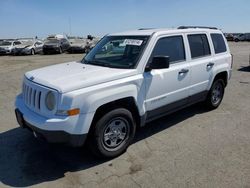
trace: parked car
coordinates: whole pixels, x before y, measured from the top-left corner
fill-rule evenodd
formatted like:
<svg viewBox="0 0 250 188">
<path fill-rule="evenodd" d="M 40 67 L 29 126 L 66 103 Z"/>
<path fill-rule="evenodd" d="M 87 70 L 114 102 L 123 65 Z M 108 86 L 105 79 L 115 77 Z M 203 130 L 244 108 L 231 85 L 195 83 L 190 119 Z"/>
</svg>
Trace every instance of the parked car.
<svg viewBox="0 0 250 188">
<path fill-rule="evenodd" d="M 85 52 L 88 53 L 93 47 L 94 49 L 95 44 L 96 45 L 99 40 L 98 38 L 97 38 L 93 36 L 89 35 L 87 37 L 87 42 L 85 46 Z"/>
<path fill-rule="evenodd" d="M 234 41 L 236 42 L 243 41 L 250 41 L 250 33 L 243 33 L 245 34 L 241 34 L 235 37 Z"/>
<path fill-rule="evenodd" d="M 72 62 L 54 65 L 42 68 L 25 73 L 23 84 L 22 93 L 16 97 L 15 110 L 17 120 L 21 127 L 27 128 L 37 137 L 41 137 L 49 142 L 66 143 L 75 146 L 81 146 L 85 143 L 96 155 L 106 157 L 114 157 L 123 153 L 132 142 L 137 127 L 143 126 L 148 122 L 203 100 L 209 109 L 215 109 L 221 104 L 226 87 L 231 76 L 232 66 L 232 57 L 226 40 L 221 31 L 215 28 L 189 27 L 179 27 L 179 29 L 160 29 L 138 30 L 107 35 L 87 54 L 81 62 Z"/>
<path fill-rule="evenodd" d="M 234 41 L 234 35 L 232 34 L 225 34 L 225 36 L 228 42 L 229 41 Z"/>
<path fill-rule="evenodd" d="M 41 40 L 35 39 L 19 39 L 18 42 L 19 40 L 22 44 L 17 47 L 13 50 L 14 55 L 34 55 L 38 53 L 41 53 L 43 49 L 43 42 Z"/>
<path fill-rule="evenodd" d="M 66 51 L 67 51 L 70 46 L 70 45 L 69 41 L 65 38 L 53 38 L 49 37 L 51 38 L 47 38 L 44 43 L 43 48 L 43 53 L 45 54 L 56 53 L 60 53 L 60 54 Z"/>
<path fill-rule="evenodd" d="M 84 53 L 85 51 L 85 47 L 87 43 L 87 39 L 85 38 L 69 37 L 68 36 L 69 43 L 70 41 L 70 47 L 66 50 L 70 53 Z"/>
<path fill-rule="evenodd" d="M 2 41 L 0 44 L 0 54 L 6 54 L 8 55 L 13 54 L 13 53 L 15 49 L 16 48 L 17 48 L 23 44 L 19 41 L 12 40 L 8 40 L 6 41 Z"/>
</svg>

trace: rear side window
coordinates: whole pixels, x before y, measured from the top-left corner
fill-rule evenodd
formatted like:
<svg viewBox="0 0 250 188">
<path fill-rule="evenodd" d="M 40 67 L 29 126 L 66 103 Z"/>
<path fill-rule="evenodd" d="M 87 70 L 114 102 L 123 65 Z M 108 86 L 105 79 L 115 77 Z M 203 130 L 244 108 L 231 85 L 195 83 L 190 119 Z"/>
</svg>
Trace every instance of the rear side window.
<svg viewBox="0 0 250 188">
<path fill-rule="evenodd" d="M 185 50 L 182 36 L 170 36 L 172 37 L 167 37 L 159 39 L 156 44 L 151 56 L 151 61 L 154 56 L 169 56 L 170 63 L 174 63 L 185 60 Z"/>
<path fill-rule="evenodd" d="M 222 35 L 220 34 L 211 34 L 211 36 L 214 48 L 216 54 L 226 52 L 226 47 L 224 39 Z"/>
<path fill-rule="evenodd" d="M 206 56 L 211 54 L 211 53 L 208 41 L 206 34 L 196 34 L 192 35 L 188 35 L 188 39 L 191 52 L 191 56 L 192 58 L 196 58 Z"/>
</svg>

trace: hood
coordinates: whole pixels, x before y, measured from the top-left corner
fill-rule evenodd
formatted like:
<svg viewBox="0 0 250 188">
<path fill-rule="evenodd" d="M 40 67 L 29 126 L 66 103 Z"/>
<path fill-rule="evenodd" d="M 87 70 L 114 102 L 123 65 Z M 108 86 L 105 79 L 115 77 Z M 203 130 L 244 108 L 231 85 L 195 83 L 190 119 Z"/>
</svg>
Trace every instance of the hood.
<svg viewBox="0 0 250 188">
<path fill-rule="evenodd" d="M 0 44 L 0 48 L 5 48 L 3 49 L 11 48 L 11 45 L 5 46 L 1 46 Z"/>
<path fill-rule="evenodd" d="M 79 89 L 106 82 L 114 80 L 119 79 L 137 74 L 137 69 L 118 69 L 92 65 L 83 64 L 79 62 L 69 62 L 71 63 L 66 63 L 54 65 L 34 70 L 26 73 L 25 76 L 27 79 L 31 80 L 36 83 L 55 89 L 62 93 L 63 93 Z"/>
</svg>

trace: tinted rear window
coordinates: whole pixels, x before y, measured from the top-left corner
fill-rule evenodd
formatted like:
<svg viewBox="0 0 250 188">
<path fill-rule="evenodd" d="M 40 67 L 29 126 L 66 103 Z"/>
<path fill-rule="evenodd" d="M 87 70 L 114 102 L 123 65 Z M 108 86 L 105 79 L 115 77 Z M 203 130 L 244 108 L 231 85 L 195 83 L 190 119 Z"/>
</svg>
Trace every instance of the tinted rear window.
<svg viewBox="0 0 250 188">
<path fill-rule="evenodd" d="M 185 50 L 182 36 L 171 36 L 173 37 L 168 37 L 162 38 L 158 40 L 152 53 L 151 58 L 155 56 L 169 56 L 170 62 L 171 63 L 177 62 L 185 60 Z"/>
<path fill-rule="evenodd" d="M 188 39 L 191 52 L 191 57 L 194 58 L 206 56 L 211 54 L 211 53 L 208 41 L 206 34 L 195 34 L 193 35 L 188 35 Z"/>
<path fill-rule="evenodd" d="M 222 35 L 220 34 L 211 34 L 211 36 L 213 43 L 214 49 L 216 54 L 226 52 L 226 47 L 224 39 Z"/>
</svg>

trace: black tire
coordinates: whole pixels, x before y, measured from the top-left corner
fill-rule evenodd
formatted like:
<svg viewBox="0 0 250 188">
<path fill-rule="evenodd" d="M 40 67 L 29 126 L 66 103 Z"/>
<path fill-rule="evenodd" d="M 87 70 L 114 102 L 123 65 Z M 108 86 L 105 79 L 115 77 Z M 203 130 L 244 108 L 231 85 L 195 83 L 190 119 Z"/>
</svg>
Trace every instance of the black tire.
<svg viewBox="0 0 250 188">
<path fill-rule="evenodd" d="M 122 108 L 118 108 L 113 110 L 112 110 L 104 115 L 97 121 L 92 130 L 90 137 L 90 141 L 88 145 L 91 151 L 98 157 L 112 158 L 118 156 L 124 152 L 125 152 L 127 148 L 131 143 L 134 137 L 136 129 L 136 124 L 132 115 L 131 112 L 126 109 Z M 122 139 L 123 137 L 124 135 L 124 139 Z"/>
<path fill-rule="evenodd" d="M 59 50 L 59 54 L 62 54 L 63 52 L 62 47 L 60 47 Z"/>
<path fill-rule="evenodd" d="M 30 55 L 35 55 L 35 51 L 32 47 Z"/>
<path fill-rule="evenodd" d="M 238 42 L 239 42 L 239 38 L 238 40 L 237 38 L 233 41 Z"/>
<path fill-rule="evenodd" d="M 216 79 L 213 83 L 210 90 L 209 91 L 209 92 L 206 99 L 206 104 L 208 108 L 208 109 L 212 110 L 217 108 L 221 103 L 224 95 L 225 85 L 224 81 L 222 80 L 224 79 Z"/>
</svg>

